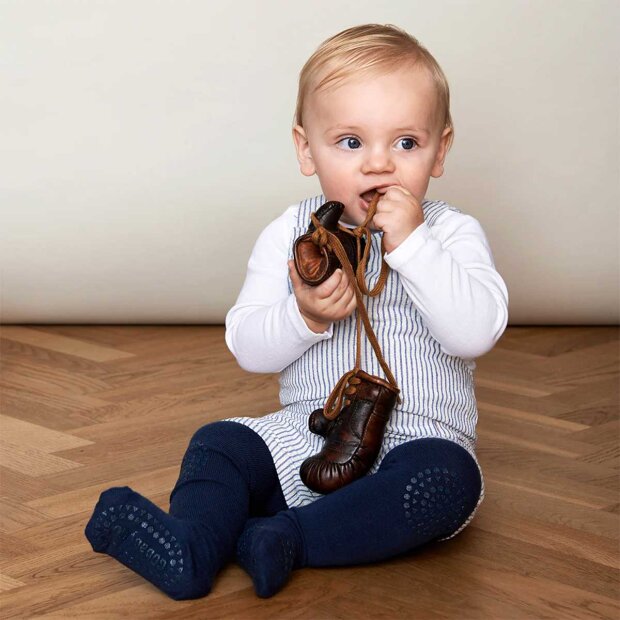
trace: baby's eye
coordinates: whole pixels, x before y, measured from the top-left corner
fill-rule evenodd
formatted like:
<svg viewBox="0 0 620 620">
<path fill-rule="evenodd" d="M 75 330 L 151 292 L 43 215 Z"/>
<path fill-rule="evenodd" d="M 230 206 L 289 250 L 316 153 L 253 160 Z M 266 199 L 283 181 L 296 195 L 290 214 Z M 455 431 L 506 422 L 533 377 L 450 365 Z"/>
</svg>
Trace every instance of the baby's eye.
<svg viewBox="0 0 620 620">
<path fill-rule="evenodd" d="M 397 148 L 404 150 L 410 150 L 414 149 L 417 145 L 416 141 L 412 138 L 408 137 L 398 139 Z"/>
<path fill-rule="evenodd" d="M 342 148 L 349 150 L 359 149 L 361 146 L 361 142 L 357 138 L 351 137 L 345 137 L 338 141 L 338 145 Z"/>
</svg>

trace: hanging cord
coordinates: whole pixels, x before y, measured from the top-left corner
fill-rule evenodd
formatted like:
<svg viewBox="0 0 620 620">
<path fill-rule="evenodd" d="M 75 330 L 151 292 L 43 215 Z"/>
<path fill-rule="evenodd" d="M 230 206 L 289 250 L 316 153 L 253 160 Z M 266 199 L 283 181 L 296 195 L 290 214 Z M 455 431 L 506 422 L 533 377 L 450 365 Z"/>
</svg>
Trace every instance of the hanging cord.
<svg viewBox="0 0 620 620">
<path fill-rule="evenodd" d="M 365 280 L 365 274 L 370 252 L 371 242 L 370 224 L 376 213 L 377 204 L 382 195 L 376 191 L 369 205 L 367 215 L 363 223 L 359 226 L 353 229 L 348 228 L 339 224 L 338 229 L 343 232 L 356 238 L 357 256 L 358 264 L 355 276 L 362 294 L 372 297 L 378 296 L 383 289 L 387 280 L 388 267 L 386 262 L 382 259 L 380 274 L 374 288 L 370 291 Z M 310 219 L 316 228 L 312 236 L 312 240 L 317 246 L 322 247 L 327 246 L 331 249 L 327 235 L 328 231 L 321 225 L 313 212 Z M 363 254 L 361 251 L 361 238 L 366 237 L 366 242 Z M 381 253 L 382 257 L 386 253 L 383 237 L 381 243 Z"/>
<path fill-rule="evenodd" d="M 325 246 L 337 256 L 353 287 L 357 302 L 356 329 L 356 359 L 354 368 L 342 376 L 332 391 L 324 407 L 323 413 L 326 418 L 331 420 L 336 418 L 342 408 L 345 397 L 353 394 L 361 381 L 356 375 L 361 366 L 361 326 L 363 322 L 366 335 L 370 343 L 390 385 L 398 391 L 398 385 L 382 354 L 380 346 L 370 322 L 363 300 L 363 293 L 372 297 L 379 294 L 384 287 L 387 279 L 387 265 L 383 258 L 384 248 L 382 239 L 382 265 L 379 279 L 372 291 L 368 291 L 364 276 L 371 243 L 369 223 L 374 216 L 380 195 L 376 193 L 370 204 L 367 216 L 363 224 L 352 231 L 343 227 L 338 228 L 356 236 L 357 246 L 358 265 L 357 274 L 354 273 L 347 254 L 339 238 L 333 233 L 322 226 L 314 214 L 310 216 L 316 229 L 312 237 L 313 242 L 321 247 Z M 363 235 L 367 237 L 366 246 L 362 257 L 360 239 Z M 349 402 L 347 398 L 344 404 L 346 406 Z"/>
</svg>

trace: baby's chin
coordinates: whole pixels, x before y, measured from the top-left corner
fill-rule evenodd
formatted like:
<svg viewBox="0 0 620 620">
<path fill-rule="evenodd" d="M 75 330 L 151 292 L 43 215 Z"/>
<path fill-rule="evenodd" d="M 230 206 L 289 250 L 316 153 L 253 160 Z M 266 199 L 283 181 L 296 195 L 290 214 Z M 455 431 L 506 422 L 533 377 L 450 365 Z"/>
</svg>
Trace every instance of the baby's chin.
<svg viewBox="0 0 620 620">
<path fill-rule="evenodd" d="M 340 223 L 346 226 L 355 227 L 361 225 L 364 221 L 365 217 L 362 215 L 358 215 L 347 213 L 346 207 L 344 212 L 340 219 Z"/>
<path fill-rule="evenodd" d="M 366 217 L 365 213 L 358 215 L 354 215 L 352 216 L 346 213 L 346 210 L 341 218 L 340 222 L 343 226 L 355 228 L 364 224 Z M 371 231 L 375 231 L 380 230 L 373 226 L 371 221 L 368 226 Z"/>
</svg>

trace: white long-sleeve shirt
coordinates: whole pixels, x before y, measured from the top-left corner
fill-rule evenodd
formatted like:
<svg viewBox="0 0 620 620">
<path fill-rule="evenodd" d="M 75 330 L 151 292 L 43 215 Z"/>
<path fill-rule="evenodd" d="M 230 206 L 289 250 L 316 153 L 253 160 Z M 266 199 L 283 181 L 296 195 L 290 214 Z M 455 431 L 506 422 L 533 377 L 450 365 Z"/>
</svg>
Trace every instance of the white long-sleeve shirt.
<svg viewBox="0 0 620 620">
<path fill-rule="evenodd" d="M 495 268 L 490 248 L 482 227 L 475 218 L 452 209 L 446 209 L 436 218 L 431 229 L 425 220 L 393 251 L 384 256 L 387 264 L 400 274 L 402 284 L 430 332 L 445 353 L 471 361 L 489 351 L 504 331 L 508 318 L 508 293 L 503 280 Z M 332 337 L 333 325 L 325 333 L 315 334 L 307 326 L 300 313 L 294 294 L 290 292 L 287 264 L 299 205 L 293 205 L 264 229 L 256 242 L 249 260 L 246 278 L 236 303 L 226 316 L 226 342 L 242 368 L 252 372 L 279 372 L 302 355 L 313 344 Z"/>
</svg>

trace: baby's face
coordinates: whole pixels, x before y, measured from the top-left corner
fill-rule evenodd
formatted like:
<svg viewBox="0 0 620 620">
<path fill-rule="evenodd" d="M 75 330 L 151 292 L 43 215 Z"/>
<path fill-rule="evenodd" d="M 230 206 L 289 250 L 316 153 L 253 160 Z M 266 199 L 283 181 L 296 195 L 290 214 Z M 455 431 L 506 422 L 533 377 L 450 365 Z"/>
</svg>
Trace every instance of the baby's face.
<svg viewBox="0 0 620 620">
<path fill-rule="evenodd" d="M 374 190 L 384 193 L 389 186 L 397 185 L 406 188 L 420 203 L 424 198 L 431 177 L 441 177 L 450 131 L 440 126 L 436 118 L 436 92 L 430 76 L 425 69 L 402 69 L 392 73 L 351 79 L 341 85 L 310 94 L 304 109 L 304 127 L 296 126 L 293 132 L 301 170 L 306 175 L 317 174 L 326 199 L 341 201 L 345 206 L 343 221 L 356 225 L 363 223 Z"/>
</svg>

